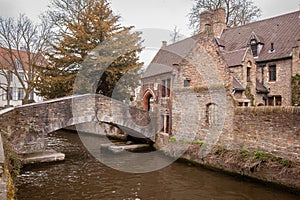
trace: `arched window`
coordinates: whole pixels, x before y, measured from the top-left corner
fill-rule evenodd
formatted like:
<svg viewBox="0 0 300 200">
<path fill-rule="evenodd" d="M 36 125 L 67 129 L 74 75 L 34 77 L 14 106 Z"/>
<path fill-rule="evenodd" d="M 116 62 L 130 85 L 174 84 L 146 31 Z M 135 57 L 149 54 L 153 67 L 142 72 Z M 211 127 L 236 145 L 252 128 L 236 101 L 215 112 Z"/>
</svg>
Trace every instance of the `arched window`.
<svg viewBox="0 0 300 200">
<path fill-rule="evenodd" d="M 247 66 L 247 82 L 251 82 L 251 74 L 252 62 L 250 61 L 248 61 Z"/>
<path fill-rule="evenodd" d="M 215 125 L 216 125 L 217 121 L 217 105 L 214 103 L 210 103 L 206 105 L 206 122 L 209 127 L 211 127 Z"/>
<path fill-rule="evenodd" d="M 143 108 L 148 111 L 150 111 L 151 107 L 154 102 L 154 97 L 153 93 L 149 90 L 147 90 L 144 96 L 143 101 Z"/>
</svg>

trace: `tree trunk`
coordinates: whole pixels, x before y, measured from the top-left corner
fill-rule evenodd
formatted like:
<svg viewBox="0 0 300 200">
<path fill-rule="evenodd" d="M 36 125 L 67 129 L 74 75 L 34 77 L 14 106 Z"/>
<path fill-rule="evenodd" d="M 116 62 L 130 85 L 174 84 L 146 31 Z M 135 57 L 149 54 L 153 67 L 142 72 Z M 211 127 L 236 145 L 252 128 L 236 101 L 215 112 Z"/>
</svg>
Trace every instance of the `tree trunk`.
<svg viewBox="0 0 300 200">
<path fill-rule="evenodd" d="M 10 84 L 8 84 L 6 92 L 7 100 L 7 107 L 10 107 L 11 93 Z"/>
<path fill-rule="evenodd" d="M 25 90 L 25 94 L 24 97 L 22 101 L 22 105 L 30 104 L 29 103 L 30 92 L 27 91 L 29 90 Z"/>
</svg>

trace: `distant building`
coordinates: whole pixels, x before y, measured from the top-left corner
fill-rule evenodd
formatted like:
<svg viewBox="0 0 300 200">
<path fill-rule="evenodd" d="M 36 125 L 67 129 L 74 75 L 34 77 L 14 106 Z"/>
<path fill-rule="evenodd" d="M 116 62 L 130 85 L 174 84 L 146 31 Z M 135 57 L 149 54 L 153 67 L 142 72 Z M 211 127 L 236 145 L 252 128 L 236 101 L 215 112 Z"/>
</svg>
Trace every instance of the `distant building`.
<svg viewBox="0 0 300 200">
<path fill-rule="evenodd" d="M 220 102 L 214 102 L 210 95 L 206 83 L 214 81 L 209 67 L 210 63 L 217 67 L 223 80 L 223 85 L 227 90 L 227 98 L 236 106 L 292 106 L 292 93 L 291 80 L 293 76 L 300 73 L 300 11 L 295 12 L 233 28 L 227 28 L 225 22 L 225 9 L 218 9 L 213 12 L 205 12 L 201 14 L 200 33 L 191 37 L 170 45 L 165 42 L 146 70 L 142 78 L 142 87 L 141 92 L 142 106 L 147 110 L 159 109 L 162 114 L 161 119 L 163 126 L 161 132 L 168 133 L 179 128 L 177 115 L 180 109 L 187 109 L 192 106 L 202 111 L 202 122 L 206 122 L 203 126 L 211 126 L 214 120 L 214 115 Z M 194 94 L 200 102 L 196 102 L 189 97 Z M 199 74 L 201 70 L 205 73 Z M 218 84 L 216 79 L 216 89 Z"/>
<path fill-rule="evenodd" d="M 12 59 L 10 54 L 8 53 L 8 49 L 0 48 L 0 108 L 7 107 L 8 99 L 10 99 L 9 106 L 13 106 L 22 105 L 24 97 L 24 90 L 20 80 L 19 79 L 25 80 L 25 74 L 29 75 L 29 73 L 24 73 L 24 70 L 29 70 L 28 60 L 28 56 L 26 51 L 20 50 L 19 51 L 15 50 L 12 51 L 13 57 Z M 31 90 L 29 98 L 30 102 L 38 102 L 43 101 L 43 97 L 36 95 L 34 90 Z M 40 65 L 44 62 L 44 58 L 42 57 L 37 59 L 36 65 Z M 14 75 L 18 72 L 18 76 Z M 21 81 L 26 84 L 26 81 Z M 7 81 L 11 82 L 8 84 L 7 83 Z M 23 67 L 22 63 L 25 65 Z M 10 87 L 9 89 L 6 87 Z M 33 55 L 35 54 L 30 54 Z"/>
</svg>

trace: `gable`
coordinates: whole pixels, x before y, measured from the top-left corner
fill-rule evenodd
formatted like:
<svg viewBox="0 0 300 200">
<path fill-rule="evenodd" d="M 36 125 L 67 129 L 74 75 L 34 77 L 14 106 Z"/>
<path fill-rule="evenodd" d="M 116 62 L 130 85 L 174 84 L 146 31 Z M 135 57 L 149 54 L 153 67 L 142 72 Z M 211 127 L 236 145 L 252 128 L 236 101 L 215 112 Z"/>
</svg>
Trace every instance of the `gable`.
<svg viewBox="0 0 300 200">
<path fill-rule="evenodd" d="M 228 52 L 224 52 L 223 55 L 225 61 L 228 67 L 241 66 L 245 59 L 245 57 L 248 51 L 248 48 L 244 48 L 239 50 Z"/>
</svg>

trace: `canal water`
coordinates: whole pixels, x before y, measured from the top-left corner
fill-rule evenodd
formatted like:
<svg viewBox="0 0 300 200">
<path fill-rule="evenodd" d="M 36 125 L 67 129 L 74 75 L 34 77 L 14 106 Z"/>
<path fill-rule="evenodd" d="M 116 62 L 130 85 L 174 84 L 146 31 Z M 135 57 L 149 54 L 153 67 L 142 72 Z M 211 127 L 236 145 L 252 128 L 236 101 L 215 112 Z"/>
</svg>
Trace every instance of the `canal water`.
<svg viewBox="0 0 300 200">
<path fill-rule="evenodd" d="M 112 169 L 100 163 L 91 155 L 86 150 L 77 134 L 66 131 L 60 131 L 49 134 L 48 140 L 50 147 L 66 154 L 66 160 L 62 162 L 51 164 L 46 164 L 24 167 L 19 177 L 16 196 L 18 200 L 67 200 L 72 199 L 85 200 L 291 200 L 300 199 L 296 195 L 260 184 L 247 181 L 231 176 L 197 167 L 192 166 L 186 163 L 176 162 L 169 166 L 158 171 L 141 174 L 134 174 L 122 172 Z"/>
</svg>

